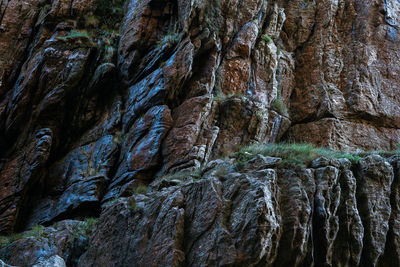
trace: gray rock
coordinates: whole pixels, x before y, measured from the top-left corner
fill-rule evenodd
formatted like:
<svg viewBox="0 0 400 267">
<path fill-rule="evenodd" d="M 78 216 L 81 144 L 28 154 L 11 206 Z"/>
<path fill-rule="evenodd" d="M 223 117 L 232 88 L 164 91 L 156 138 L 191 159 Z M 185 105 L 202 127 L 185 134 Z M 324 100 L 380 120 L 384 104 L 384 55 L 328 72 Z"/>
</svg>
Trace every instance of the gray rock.
<svg viewBox="0 0 400 267">
<path fill-rule="evenodd" d="M 32 266 L 33 267 L 66 267 L 65 261 L 59 256 L 57 255 L 55 255 L 45 260 L 43 260 Z"/>
<path fill-rule="evenodd" d="M 258 170 L 262 169 L 273 168 L 277 166 L 278 164 L 282 162 L 282 159 L 280 158 L 275 157 L 265 156 L 259 154 L 250 160 L 246 162 L 245 167 L 246 170 Z"/>
</svg>

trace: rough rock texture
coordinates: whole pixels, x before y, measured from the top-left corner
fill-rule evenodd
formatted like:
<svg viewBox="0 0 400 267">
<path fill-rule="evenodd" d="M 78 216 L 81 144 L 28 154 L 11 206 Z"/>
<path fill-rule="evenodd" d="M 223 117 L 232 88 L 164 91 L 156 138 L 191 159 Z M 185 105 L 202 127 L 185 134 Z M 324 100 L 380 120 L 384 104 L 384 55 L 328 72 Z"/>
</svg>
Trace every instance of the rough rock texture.
<svg viewBox="0 0 400 267">
<path fill-rule="evenodd" d="M 50 266 L 57 267 L 72 266 L 76 266 L 78 259 L 86 249 L 88 245 L 88 238 L 91 234 L 94 227 L 95 222 L 89 223 L 86 221 L 81 222 L 72 220 L 65 220 L 57 223 L 50 227 L 44 228 L 34 229 L 25 233 L 18 239 L 11 243 L 3 245 L 0 251 L 0 257 L 13 266 L 35 266 L 40 267 Z"/>
<path fill-rule="evenodd" d="M 131 266 L 132 261 L 137 266 L 312 266 L 391 266 L 400 261 L 397 218 L 399 214 L 397 205 L 398 167 L 400 163 L 398 156 L 386 158 L 376 155 L 366 157 L 357 164 L 352 164 L 348 159 L 317 159 L 307 169 L 295 168 L 283 169 L 279 159 L 257 155 L 244 165 L 231 159 L 211 161 L 196 175 L 183 172 L 178 175 L 161 177 L 151 183 L 147 193 L 135 192 L 132 196 L 104 203 L 98 225 L 83 233 L 91 234 L 90 240 L 78 238 L 82 233 L 84 222 L 64 221 L 43 231 L 40 244 L 35 237 L 22 238 L 6 246 L 0 252 L 18 256 L 9 260 L 8 264 L 21 264 L 21 261 L 38 262 L 37 253 L 25 253 L 41 249 L 45 259 L 61 255 L 72 266 Z M 71 227 L 82 229 L 69 236 Z"/>
<path fill-rule="evenodd" d="M 125 259 L 90 247 L 81 261 L 89 264 L 125 264 L 133 259 L 141 264 L 192 265 L 283 265 L 348 266 L 399 263 L 399 174 L 398 158 L 365 157 L 357 167 L 344 160 L 314 162 L 310 169 L 298 170 L 274 168 L 279 161 L 258 157 L 238 174 L 228 171 L 234 180 L 214 176 L 151 196 L 151 201 L 137 200 L 144 208 L 133 216 L 126 210 L 127 200 L 104 210 L 104 203 L 120 197 L 130 197 L 137 188 L 169 173 L 197 170 L 206 163 L 234 152 L 243 145 L 284 141 L 307 142 L 340 150 L 394 149 L 400 143 L 399 42 L 400 13 L 398 0 L 323 0 L 319 1 L 237 0 L 112 0 L 26 0 L 0 0 L 0 234 L 9 234 L 22 231 L 37 224 L 49 225 L 62 220 L 111 215 L 126 218 L 114 224 L 129 225 L 143 224 L 142 228 L 131 228 L 130 236 L 148 235 L 149 241 L 133 240 Z M 171 227 L 162 228 L 160 236 L 148 230 L 149 220 L 168 220 L 159 216 L 163 206 Z M 96 236 L 101 239 L 106 227 L 102 219 Z M 196 226 L 193 217 L 214 218 Z M 236 221 L 225 214 L 242 214 L 243 221 Z M 51 261 L 34 264 L 61 264 L 55 256 Z M 162 250 L 160 258 L 148 256 Z M 217 241 L 203 245 L 209 239 Z M 242 235 L 251 235 L 251 241 Z"/>
</svg>

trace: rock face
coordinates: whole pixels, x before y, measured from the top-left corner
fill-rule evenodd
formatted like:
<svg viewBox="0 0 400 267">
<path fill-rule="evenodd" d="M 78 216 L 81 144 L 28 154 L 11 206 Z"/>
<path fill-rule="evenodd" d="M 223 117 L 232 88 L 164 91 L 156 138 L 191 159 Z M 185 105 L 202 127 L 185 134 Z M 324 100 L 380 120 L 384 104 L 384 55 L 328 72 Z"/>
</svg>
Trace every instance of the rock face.
<svg viewBox="0 0 400 267">
<path fill-rule="evenodd" d="M 96 221 L 91 219 L 82 222 L 71 220 L 67 220 L 59 222 L 50 227 L 36 227 L 25 233 L 14 241 L 10 240 L 2 240 L 2 247 L 0 250 L 0 257 L 13 266 L 39 266 L 43 267 L 48 266 L 57 267 L 76 266 L 77 261 L 88 246 L 88 238 L 94 229 Z"/>
<path fill-rule="evenodd" d="M 286 141 L 307 142 L 340 150 L 353 151 L 373 149 L 393 150 L 400 142 L 399 44 L 400 11 L 397 0 L 378 1 L 356 0 L 288 1 L 266 0 L 173 0 L 54 0 L 0 1 L 0 234 L 9 234 L 25 230 L 37 224 L 48 226 L 59 221 L 100 216 L 100 224 L 92 240 L 94 244 L 79 260 L 82 265 L 124 266 L 135 260 L 140 265 L 196 265 L 289 266 L 294 265 L 339 266 L 400 264 L 399 226 L 398 158 L 366 157 L 357 166 L 343 160 L 314 162 L 310 169 L 294 170 L 276 167 L 281 159 L 255 158 L 240 172 L 229 169 L 222 175 L 204 172 L 201 181 L 158 189 L 146 197 L 132 196 L 136 189 L 156 181 L 157 186 L 174 185 L 176 181 L 160 182 L 157 177 L 181 171 L 195 172 L 209 162 L 234 152 L 241 146 Z M 47 262 L 29 262 L 40 266 L 61 264 L 60 257 L 69 265 L 67 258 L 57 252 L 46 258 Z M 104 203 L 121 197 L 113 206 L 105 208 Z M 123 238 L 119 230 L 128 227 L 130 232 Z M 214 161 L 214 169 L 230 164 Z M 132 245 L 118 249 L 123 240 Z M 107 232 L 110 227 L 118 228 L 118 233 Z M 130 211 L 133 202 L 139 206 Z"/>
<path fill-rule="evenodd" d="M 137 266 L 309 266 L 391 266 L 400 260 L 400 243 L 396 241 L 399 235 L 397 219 L 399 215 L 397 189 L 399 177 L 398 173 L 399 157 L 384 158 L 377 155 L 366 156 L 356 165 L 345 159 L 316 159 L 309 168 L 282 168 L 279 159 L 257 155 L 244 164 L 231 159 L 211 161 L 196 175 L 183 172 L 170 176 L 161 177 L 152 182 L 146 192 L 135 191 L 132 196 L 120 198 L 103 204 L 99 222 L 88 226 L 88 222 L 63 221 L 51 227 L 44 228 L 34 237 L 28 236 L 6 245 L 0 252 L 9 264 L 22 265 L 56 261 L 61 255 L 69 266 L 131 266 L 132 262 Z"/>
</svg>

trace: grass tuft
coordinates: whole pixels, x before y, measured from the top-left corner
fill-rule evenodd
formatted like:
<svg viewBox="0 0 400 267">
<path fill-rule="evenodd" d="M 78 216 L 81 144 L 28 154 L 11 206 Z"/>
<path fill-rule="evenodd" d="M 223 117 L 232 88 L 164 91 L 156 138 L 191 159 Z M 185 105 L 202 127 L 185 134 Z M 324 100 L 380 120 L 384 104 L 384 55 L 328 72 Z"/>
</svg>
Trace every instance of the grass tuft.
<svg viewBox="0 0 400 267">
<path fill-rule="evenodd" d="M 289 166 L 305 168 L 314 160 L 320 157 L 333 158 L 345 158 L 349 159 L 352 163 L 357 163 L 361 158 L 359 155 L 340 152 L 325 148 L 317 148 L 311 144 L 307 144 L 303 143 L 299 144 L 280 143 L 278 144 L 268 144 L 264 145 L 256 144 L 245 147 L 241 149 L 232 156 L 236 157 L 240 163 L 242 163 L 250 159 L 256 155 L 259 154 L 266 156 L 270 156 L 282 158 L 282 162 L 281 165 L 285 167 Z"/>
<path fill-rule="evenodd" d="M 134 194 L 146 194 L 148 191 L 148 187 L 146 185 L 142 184 L 141 184 L 137 186 L 134 191 Z"/>
<path fill-rule="evenodd" d="M 15 233 L 11 235 L 7 236 L 0 236 L 0 249 L 8 246 L 14 242 L 18 240 L 30 237 L 34 237 L 38 239 L 45 237 L 47 237 L 47 233 L 45 231 L 45 227 L 41 225 L 34 225 L 30 230 L 25 232 L 19 233 Z"/>
<path fill-rule="evenodd" d="M 288 115 L 288 110 L 286 106 L 283 102 L 281 98 L 279 97 L 278 97 L 274 99 L 271 104 L 271 108 L 278 112 L 279 114 L 287 117 Z"/>
<path fill-rule="evenodd" d="M 173 33 L 165 36 L 157 43 L 157 47 L 160 49 L 161 48 L 165 45 L 168 44 L 172 44 L 170 45 L 176 44 L 179 40 L 179 34 L 175 33 Z"/>
<path fill-rule="evenodd" d="M 87 31 L 83 30 L 81 31 L 75 30 L 71 30 L 67 35 L 63 36 L 57 37 L 58 40 L 66 41 L 74 39 L 78 39 L 81 38 L 91 40 L 91 39 Z"/>
<path fill-rule="evenodd" d="M 273 41 L 271 37 L 267 35 L 263 35 L 262 38 L 263 40 L 267 42 L 267 44 L 274 42 Z"/>
</svg>

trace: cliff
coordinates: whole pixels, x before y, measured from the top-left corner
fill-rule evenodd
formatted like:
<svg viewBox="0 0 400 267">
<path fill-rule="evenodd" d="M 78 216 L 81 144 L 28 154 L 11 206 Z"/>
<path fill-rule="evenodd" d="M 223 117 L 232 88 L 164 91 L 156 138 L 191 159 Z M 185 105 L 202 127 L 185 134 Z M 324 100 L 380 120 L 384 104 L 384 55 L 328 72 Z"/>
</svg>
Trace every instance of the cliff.
<svg viewBox="0 0 400 267">
<path fill-rule="evenodd" d="M 324 0 L 320 1 L 214 0 L 52 0 L 0 0 L 0 233 L 8 235 L 32 228 L 29 232 L 3 238 L 0 258 L 12 265 L 67 266 L 129 266 L 134 265 L 187 266 L 395 266 L 400 264 L 399 231 L 399 156 L 395 153 L 358 153 L 370 150 L 393 151 L 400 142 L 400 53 L 398 31 L 400 24 L 400 9 L 396 0 Z M 300 158 L 295 146 L 275 155 L 270 150 L 234 153 L 251 143 L 262 148 L 264 144 L 280 142 L 308 143 L 354 154 L 310 151 L 316 155 L 300 164 L 286 161 L 288 152 Z"/>
</svg>

